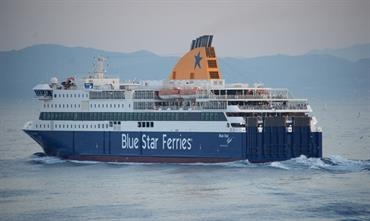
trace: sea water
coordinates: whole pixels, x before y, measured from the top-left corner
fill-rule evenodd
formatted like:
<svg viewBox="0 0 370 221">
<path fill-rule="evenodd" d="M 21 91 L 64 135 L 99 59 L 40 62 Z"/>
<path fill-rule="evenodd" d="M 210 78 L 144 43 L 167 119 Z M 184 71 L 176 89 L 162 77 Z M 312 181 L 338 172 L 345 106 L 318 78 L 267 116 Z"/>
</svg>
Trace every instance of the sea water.
<svg viewBox="0 0 370 221">
<path fill-rule="evenodd" d="M 0 220 L 165 220 L 354 220 L 370 220 L 370 106 L 364 105 L 316 104 L 314 111 L 323 129 L 324 153 L 323 159 L 300 157 L 286 161 L 260 164 L 252 164 L 247 161 L 215 164 L 156 164 L 87 162 L 62 160 L 54 157 L 39 157 L 32 154 L 43 151 L 35 142 L 20 130 L 26 121 L 37 117 L 37 108 L 32 104 L 13 104 L 0 106 Z"/>
</svg>

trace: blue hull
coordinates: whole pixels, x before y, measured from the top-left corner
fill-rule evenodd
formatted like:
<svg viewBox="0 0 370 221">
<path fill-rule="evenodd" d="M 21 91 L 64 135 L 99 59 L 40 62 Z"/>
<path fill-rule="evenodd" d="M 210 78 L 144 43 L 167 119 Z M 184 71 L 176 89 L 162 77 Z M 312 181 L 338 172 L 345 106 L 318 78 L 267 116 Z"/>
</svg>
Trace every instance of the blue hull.
<svg viewBox="0 0 370 221">
<path fill-rule="evenodd" d="M 272 127 L 265 129 L 263 133 L 258 133 L 256 128 L 248 128 L 246 133 L 177 132 L 129 132 L 60 131 L 45 131 L 25 130 L 25 132 L 37 142 L 44 150 L 47 155 L 69 159 L 82 160 L 112 161 L 135 162 L 164 162 L 177 163 L 200 162 L 224 162 L 242 160 L 248 159 L 251 162 L 257 162 L 280 161 L 304 155 L 308 157 L 322 157 L 322 132 L 310 132 L 310 127 L 300 127 L 294 128 L 294 132 L 287 134 L 285 127 Z"/>
</svg>

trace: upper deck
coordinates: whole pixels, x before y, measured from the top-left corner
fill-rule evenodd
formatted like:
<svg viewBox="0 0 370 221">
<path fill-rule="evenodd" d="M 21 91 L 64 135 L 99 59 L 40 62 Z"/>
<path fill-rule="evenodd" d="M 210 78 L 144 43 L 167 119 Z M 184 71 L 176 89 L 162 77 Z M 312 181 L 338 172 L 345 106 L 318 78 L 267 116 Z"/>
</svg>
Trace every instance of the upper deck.
<svg viewBox="0 0 370 221">
<path fill-rule="evenodd" d="M 286 88 L 270 88 L 259 85 L 250 86 L 242 83 L 226 84 L 222 77 L 214 47 L 212 47 L 212 36 L 206 35 L 193 40 L 190 49 L 179 61 L 175 66 L 168 80 L 158 81 L 130 81 L 121 83 L 119 78 L 110 78 L 105 76 L 106 59 L 98 56 L 93 73 L 82 80 L 71 76 L 61 83 L 54 77 L 49 84 L 38 84 L 34 89 L 37 97 L 44 102 L 44 108 L 48 108 L 52 111 L 68 112 L 73 111 L 178 111 L 200 111 L 204 110 L 247 113 L 256 114 L 274 113 L 283 114 L 306 114 L 312 112 L 307 99 L 295 99 Z M 123 107 L 118 110 L 114 107 Z"/>
</svg>

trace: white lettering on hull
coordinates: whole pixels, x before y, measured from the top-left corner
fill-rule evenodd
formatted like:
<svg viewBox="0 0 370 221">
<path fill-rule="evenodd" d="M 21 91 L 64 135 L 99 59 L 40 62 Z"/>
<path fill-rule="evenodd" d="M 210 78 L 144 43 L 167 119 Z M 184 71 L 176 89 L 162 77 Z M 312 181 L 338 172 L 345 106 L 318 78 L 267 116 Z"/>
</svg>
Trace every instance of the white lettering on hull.
<svg viewBox="0 0 370 221">
<path fill-rule="evenodd" d="M 135 150 L 139 149 L 139 147 L 143 149 L 144 150 L 156 150 L 161 146 L 163 151 L 164 150 L 174 150 L 187 151 L 191 150 L 192 146 L 192 138 L 183 138 L 180 133 L 180 137 L 171 137 L 166 134 L 162 134 L 162 140 L 158 137 L 151 136 L 146 134 L 141 134 L 141 139 L 138 137 L 133 136 L 128 134 L 122 134 L 121 138 L 122 140 L 121 145 L 122 143 L 122 149 Z"/>
</svg>

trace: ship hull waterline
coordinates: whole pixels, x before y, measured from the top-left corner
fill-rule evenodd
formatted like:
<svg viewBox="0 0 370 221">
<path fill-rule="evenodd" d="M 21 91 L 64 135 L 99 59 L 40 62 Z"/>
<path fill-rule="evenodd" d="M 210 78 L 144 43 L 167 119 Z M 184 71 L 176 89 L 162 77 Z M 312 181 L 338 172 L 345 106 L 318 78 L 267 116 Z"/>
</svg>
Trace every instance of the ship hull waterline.
<svg viewBox="0 0 370 221">
<path fill-rule="evenodd" d="M 114 131 L 57 131 L 23 130 L 41 146 L 47 156 L 55 156 L 63 159 L 87 161 L 118 162 L 170 163 L 215 163 L 247 160 L 252 163 L 258 163 L 287 160 L 304 155 L 307 157 L 322 158 L 322 132 L 310 132 L 309 129 L 298 128 L 292 133 L 285 132 L 284 128 L 275 128 L 272 130 L 260 133 L 255 130 L 249 130 L 248 132 L 240 133 L 182 132 L 136 132 Z"/>
</svg>

